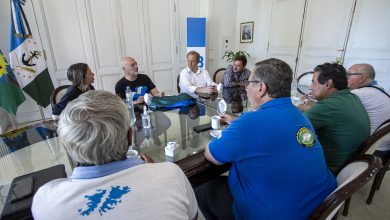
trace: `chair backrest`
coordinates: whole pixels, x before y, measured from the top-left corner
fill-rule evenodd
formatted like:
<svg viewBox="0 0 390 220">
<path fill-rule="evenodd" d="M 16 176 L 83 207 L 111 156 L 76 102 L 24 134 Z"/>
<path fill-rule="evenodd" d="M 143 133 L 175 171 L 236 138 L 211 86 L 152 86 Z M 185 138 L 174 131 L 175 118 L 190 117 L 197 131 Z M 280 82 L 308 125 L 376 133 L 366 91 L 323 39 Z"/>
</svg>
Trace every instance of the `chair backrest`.
<svg viewBox="0 0 390 220">
<path fill-rule="evenodd" d="M 387 121 L 387 122 L 381 125 L 361 144 L 357 153 L 358 154 L 372 154 L 385 140 L 389 140 L 390 134 L 390 121 Z"/>
<path fill-rule="evenodd" d="M 381 167 L 381 161 L 378 157 L 371 155 L 360 155 L 357 157 L 343 168 L 339 173 L 336 178 L 338 186 L 311 215 L 310 219 L 332 219 L 337 213 L 337 212 L 346 199 L 348 199 L 355 192 L 368 182 L 378 172 Z"/>
<path fill-rule="evenodd" d="M 59 102 L 62 97 L 63 97 L 67 90 L 70 86 L 71 85 L 63 85 L 59 87 L 54 90 L 50 98 L 50 102 L 52 107 Z"/>
<path fill-rule="evenodd" d="M 382 124 L 365 140 L 361 144 L 358 148 L 358 149 L 351 158 L 346 161 L 343 166 L 336 171 L 336 175 L 337 174 L 341 171 L 342 167 L 346 166 L 348 164 L 353 160 L 360 155 L 367 154 L 373 154 L 378 147 L 383 143 L 386 142 L 386 145 L 390 140 L 390 121 L 386 121 Z"/>
<path fill-rule="evenodd" d="M 297 90 L 300 94 L 305 95 L 303 94 L 308 94 L 310 91 L 310 86 L 314 71 L 310 71 L 302 74 L 297 78 Z"/>
<path fill-rule="evenodd" d="M 381 123 L 383 124 L 381 124 L 377 127 L 375 131 L 379 130 L 390 124 L 390 118 L 388 119 L 383 122 Z"/>
<path fill-rule="evenodd" d="M 217 84 L 221 83 L 222 81 L 224 72 L 226 68 L 221 68 L 217 70 L 214 73 L 213 77 L 213 81 Z"/>
</svg>

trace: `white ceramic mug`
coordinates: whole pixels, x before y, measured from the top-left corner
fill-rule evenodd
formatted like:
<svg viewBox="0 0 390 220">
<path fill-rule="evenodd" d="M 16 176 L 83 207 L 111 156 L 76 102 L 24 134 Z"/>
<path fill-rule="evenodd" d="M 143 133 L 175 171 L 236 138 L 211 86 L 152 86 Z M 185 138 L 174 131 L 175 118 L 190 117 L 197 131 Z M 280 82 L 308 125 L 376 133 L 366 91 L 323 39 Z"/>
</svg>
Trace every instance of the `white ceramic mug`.
<svg viewBox="0 0 390 220">
<path fill-rule="evenodd" d="M 212 116 L 211 125 L 212 128 L 215 129 L 219 129 L 220 127 L 220 116 Z"/>
<path fill-rule="evenodd" d="M 128 157 L 133 157 L 138 155 L 138 151 L 130 149 L 129 151 L 128 149 L 127 156 Z"/>
</svg>

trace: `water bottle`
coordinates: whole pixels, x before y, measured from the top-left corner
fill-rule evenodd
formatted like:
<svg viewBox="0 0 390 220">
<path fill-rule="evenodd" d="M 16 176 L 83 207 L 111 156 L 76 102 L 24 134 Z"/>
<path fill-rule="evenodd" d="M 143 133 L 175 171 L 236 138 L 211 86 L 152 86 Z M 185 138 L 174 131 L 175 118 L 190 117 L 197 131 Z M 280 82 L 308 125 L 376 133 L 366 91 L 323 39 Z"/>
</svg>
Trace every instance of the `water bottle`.
<svg viewBox="0 0 390 220">
<path fill-rule="evenodd" d="M 150 123 L 150 117 L 147 111 L 147 109 L 145 105 L 143 109 L 142 120 L 143 128 L 150 128 L 151 124 Z"/>
<path fill-rule="evenodd" d="M 149 106 L 152 100 L 153 96 L 152 96 L 147 93 L 144 95 L 144 100 L 145 104 Z"/>
<path fill-rule="evenodd" d="M 133 103 L 132 100 L 132 92 L 130 86 L 127 86 L 125 92 L 126 99 L 127 103 L 131 103 L 129 102 Z"/>
<path fill-rule="evenodd" d="M 298 84 L 296 79 L 294 79 L 292 80 L 291 89 L 291 99 L 293 104 L 296 105 L 300 104 L 299 101 L 300 103 L 300 99 L 297 89 L 297 84 Z"/>
<path fill-rule="evenodd" d="M 134 111 L 134 107 L 132 97 L 132 92 L 130 86 L 127 86 L 125 93 L 126 97 L 126 104 L 129 110 L 130 120 L 130 125 L 132 126 L 134 125 L 136 121 L 136 117 Z"/>
<path fill-rule="evenodd" d="M 291 95 L 292 97 L 296 95 L 297 89 L 297 80 L 295 79 L 292 80 L 291 89 Z"/>
</svg>

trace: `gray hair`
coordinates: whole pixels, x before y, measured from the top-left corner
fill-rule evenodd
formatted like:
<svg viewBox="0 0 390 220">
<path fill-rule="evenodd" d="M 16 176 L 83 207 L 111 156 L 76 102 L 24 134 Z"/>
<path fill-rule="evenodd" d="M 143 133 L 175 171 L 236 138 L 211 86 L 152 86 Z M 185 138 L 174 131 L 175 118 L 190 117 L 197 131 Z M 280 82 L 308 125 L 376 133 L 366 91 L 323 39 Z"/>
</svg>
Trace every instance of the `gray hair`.
<svg viewBox="0 0 390 220">
<path fill-rule="evenodd" d="M 60 139 L 64 145 L 67 152 L 72 159 L 78 163 L 90 165 L 97 165 L 119 160 L 125 158 L 128 150 L 128 132 L 130 125 L 130 118 L 129 113 L 125 104 L 118 96 L 106 91 L 88 91 L 69 103 L 61 114 L 58 126 L 58 133 Z"/>
<path fill-rule="evenodd" d="M 272 98 L 287 97 L 291 97 L 291 86 L 293 75 L 292 70 L 288 64 L 281 60 L 275 58 L 271 58 L 256 63 L 254 70 L 252 73 L 255 79 L 264 83 L 267 85 L 267 92 L 268 96 Z"/>
<path fill-rule="evenodd" d="M 67 71 L 67 77 L 69 81 L 71 81 L 74 86 L 80 89 L 81 92 L 84 92 L 89 90 L 89 85 L 87 84 L 85 84 L 85 76 L 88 70 L 88 65 L 84 63 L 77 63 L 70 66 Z"/>
</svg>

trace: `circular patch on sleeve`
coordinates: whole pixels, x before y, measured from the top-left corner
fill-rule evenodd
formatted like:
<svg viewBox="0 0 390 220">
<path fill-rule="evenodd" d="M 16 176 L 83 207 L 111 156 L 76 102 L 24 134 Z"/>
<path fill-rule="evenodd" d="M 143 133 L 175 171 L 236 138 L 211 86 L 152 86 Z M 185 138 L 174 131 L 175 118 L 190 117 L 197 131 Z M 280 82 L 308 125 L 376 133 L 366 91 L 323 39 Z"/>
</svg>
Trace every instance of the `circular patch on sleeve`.
<svg viewBox="0 0 390 220">
<path fill-rule="evenodd" d="M 297 141 L 300 145 L 305 147 L 308 148 L 313 146 L 314 144 L 315 138 L 313 132 L 309 129 L 305 127 L 302 127 L 297 131 L 296 136 Z"/>
</svg>

